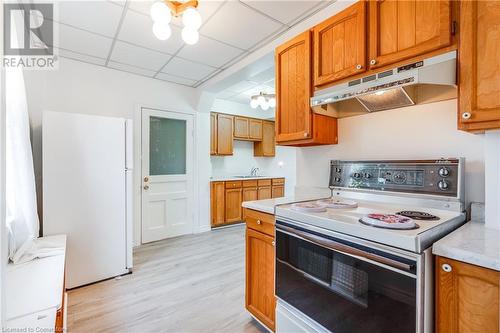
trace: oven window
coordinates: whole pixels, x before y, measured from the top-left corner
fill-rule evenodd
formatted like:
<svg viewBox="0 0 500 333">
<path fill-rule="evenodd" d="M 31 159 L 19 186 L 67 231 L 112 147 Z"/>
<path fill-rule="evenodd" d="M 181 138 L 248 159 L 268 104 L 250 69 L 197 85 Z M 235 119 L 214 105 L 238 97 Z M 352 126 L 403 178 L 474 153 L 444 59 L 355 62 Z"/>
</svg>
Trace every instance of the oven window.
<svg viewBox="0 0 500 333">
<path fill-rule="evenodd" d="M 416 332 L 416 279 L 403 274 L 320 246 L 276 230 L 276 292 L 277 296 L 332 332 L 339 333 Z"/>
</svg>

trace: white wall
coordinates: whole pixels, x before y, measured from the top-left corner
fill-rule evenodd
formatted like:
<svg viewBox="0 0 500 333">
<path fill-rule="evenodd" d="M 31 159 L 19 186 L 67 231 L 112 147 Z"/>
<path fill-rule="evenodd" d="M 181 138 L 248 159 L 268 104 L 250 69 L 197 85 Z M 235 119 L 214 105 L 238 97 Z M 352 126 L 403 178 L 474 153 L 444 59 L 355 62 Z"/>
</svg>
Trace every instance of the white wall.
<svg viewBox="0 0 500 333">
<path fill-rule="evenodd" d="M 415 159 L 449 157 L 466 157 L 466 196 L 467 202 L 474 201 L 484 202 L 484 171 L 483 136 L 471 134 L 457 130 L 457 100 L 451 100 L 436 103 L 380 112 L 347 118 L 339 119 L 339 145 L 319 147 L 301 148 L 297 151 L 297 187 L 326 187 L 328 183 L 329 160 L 334 159 Z"/>
<path fill-rule="evenodd" d="M 25 77 L 32 130 L 33 152 L 39 201 L 41 204 L 41 150 L 42 146 L 41 137 L 41 128 L 42 110 L 48 110 L 62 112 L 70 112 L 129 118 L 137 120 L 138 106 L 151 107 L 171 111 L 195 113 L 199 97 L 195 89 L 143 77 L 102 67 L 87 64 L 66 59 L 60 59 L 59 69 L 54 71 L 25 71 Z M 134 235 L 136 244 L 140 234 L 140 222 L 138 205 L 140 196 L 140 172 L 138 160 L 136 162 L 135 175 L 139 178 L 136 182 L 136 210 Z M 200 221 L 209 221 L 208 210 L 200 212 Z M 135 148 L 138 152 L 140 140 L 136 138 Z M 139 122 L 135 121 L 136 128 L 140 128 Z M 210 154 L 208 145 L 205 154 Z"/>
</svg>

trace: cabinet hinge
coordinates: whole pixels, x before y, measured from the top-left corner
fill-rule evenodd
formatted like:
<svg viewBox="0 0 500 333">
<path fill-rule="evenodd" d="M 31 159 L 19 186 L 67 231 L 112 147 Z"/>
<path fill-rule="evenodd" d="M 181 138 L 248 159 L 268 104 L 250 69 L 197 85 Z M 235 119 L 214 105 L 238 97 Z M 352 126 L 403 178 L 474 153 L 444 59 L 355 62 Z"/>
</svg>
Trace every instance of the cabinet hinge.
<svg viewBox="0 0 500 333">
<path fill-rule="evenodd" d="M 456 21 L 452 21 L 451 26 L 451 34 L 454 35 L 456 34 L 457 28 L 457 23 Z"/>
</svg>

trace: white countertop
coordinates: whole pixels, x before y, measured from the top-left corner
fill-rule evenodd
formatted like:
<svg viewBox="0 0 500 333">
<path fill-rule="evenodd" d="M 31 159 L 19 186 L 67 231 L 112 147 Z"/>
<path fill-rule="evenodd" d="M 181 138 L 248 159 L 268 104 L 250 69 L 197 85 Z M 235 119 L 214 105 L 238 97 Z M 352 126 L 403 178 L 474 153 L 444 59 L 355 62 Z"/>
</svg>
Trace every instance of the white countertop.
<svg viewBox="0 0 500 333">
<path fill-rule="evenodd" d="M 434 254 L 467 263 L 495 270 L 500 272 L 500 230 L 487 228 L 480 222 L 469 222 L 464 225 L 435 243 L 432 250 Z"/>
<path fill-rule="evenodd" d="M 62 254 L 33 260 L 19 265 L 8 264 L 6 274 L 6 316 L 7 320 L 46 310 L 53 308 L 57 309 L 61 307 L 64 279 L 64 272 L 65 254 Z M 65 247 L 66 241 L 65 235 L 43 237 L 44 241 L 50 241 L 58 246 Z"/>
<path fill-rule="evenodd" d="M 282 178 L 286 178 L 283 176 L 264 176 L 248 177 L 242 178 L 244 177 L 232 176 L 212 176 L 209 181 L 233 181 L 252 180 L 267 179 Z"/>
<path fill-rule="evenodd" d="M 297 195 L 295 196 L 283 197 L 277 198 L 260 200 L 252 201 L 246 201 L 242 203 L 242 207 L 246 208 L 266 213 L 271 214 L 275 214 L 275 207 L 278 205 L 293 203 L 293 202 L 311 200 L 319 199 L 322 197 L 314 196 L 303 196 Z"/>
</svg>

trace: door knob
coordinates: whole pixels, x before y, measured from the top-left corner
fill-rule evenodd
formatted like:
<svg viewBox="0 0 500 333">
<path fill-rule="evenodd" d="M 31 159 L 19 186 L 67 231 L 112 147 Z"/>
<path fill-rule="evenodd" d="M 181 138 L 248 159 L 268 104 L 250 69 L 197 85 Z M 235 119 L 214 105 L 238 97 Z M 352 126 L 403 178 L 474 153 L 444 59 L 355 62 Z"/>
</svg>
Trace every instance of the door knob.
<svg viewBox="0 0 500 333">
<path fill-rule="evenodd" d="M 447 264 L 443 264 L 442 267 L 443 271 L 447 272 L 451 272 L 452 270 L 452 269 L 451 265 Z"/>
<path fill-rule="evenodd" d="M 149 185 L 144 185 L 143 189 L 144 187 L 144 190 L 148 190 L 149 189 Z"/>
<path fill-rule="evenodd" d="M 148 182 L 149 181 L 149 177 L 145 176 L 147 177 L 144 177 L 144 182 Z"/>
</svg>

